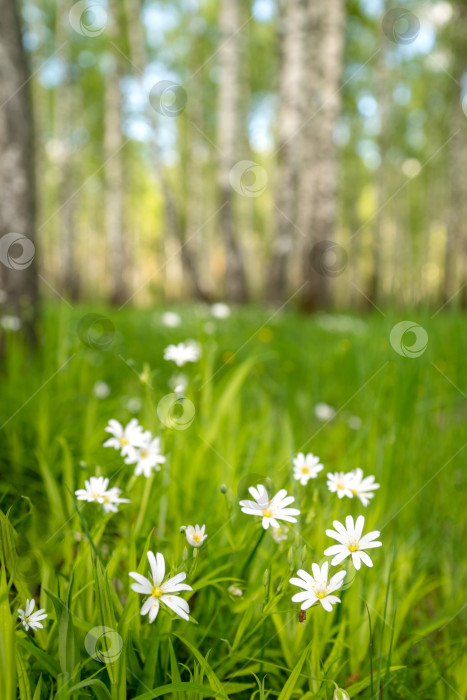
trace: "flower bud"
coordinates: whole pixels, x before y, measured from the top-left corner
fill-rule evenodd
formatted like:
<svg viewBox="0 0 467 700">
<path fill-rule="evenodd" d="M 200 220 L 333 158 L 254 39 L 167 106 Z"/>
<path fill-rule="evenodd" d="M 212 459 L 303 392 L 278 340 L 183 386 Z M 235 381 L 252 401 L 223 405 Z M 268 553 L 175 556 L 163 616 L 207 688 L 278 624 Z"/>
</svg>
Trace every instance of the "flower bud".
<svg viewBox="0 0 467 700">
<path fill-rule="evenodd" d="M 220 487 L 220 492 L 224 494 L 228 493 L 227 492 L 227 486 L 225 484 L 221 484 Z"/>
<path fill-rule="evenodd" d="M 180 528 L 180 533 L 185 534 L 186 530 L 186 526 L 182 525 Z"/>
<path fill-rule="evenodd" d="M 302 561 L 302 565 L 306 562 L 307 556 L 307 552 L 306 545 L 304 545 L 302 549 L 301 560 Z"/>
<path fill-rule="evenodd" d="M 336 688 L 335 692 L 334 690 L 333 700 L 350 700 L 350 697 L 348 693 L 344 689 L 340 688 Z"/>
<path fill-rule="evenodd" d="M 264 587 L 267 587 L 269 579 L 269 574 L 268 569 L 266 569 L 263 575 L 262 582 Z"/>
<path fill-rule="evenodd" d="M 188 550 L 186 546 L 185 545 L 183 552 L 182 559 L 183 561 L 187 561 L 188 559 Z"/>
<path fill-rule="evenodd" d="M 294 551 L 292 547 L 290 547 L 288 553 L 288 562 L 291 567 L 293 567 L 294 561 Z"/>
</svg>

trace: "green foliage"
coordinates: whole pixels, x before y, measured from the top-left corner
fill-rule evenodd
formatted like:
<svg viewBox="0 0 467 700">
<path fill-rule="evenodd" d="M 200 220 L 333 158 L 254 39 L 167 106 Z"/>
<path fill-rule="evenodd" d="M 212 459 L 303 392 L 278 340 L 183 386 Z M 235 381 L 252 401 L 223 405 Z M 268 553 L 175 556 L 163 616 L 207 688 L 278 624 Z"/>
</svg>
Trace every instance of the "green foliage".
<svg viewBox="0 0 467 700">
<path fill-rule="evenodd" d="M 206 335 L 207 310 L 196 307 L 181 310 L 184 324 L 176 330 L 161 326 L 159 311 L 104 311 L 118 329 L 113 346 L 106 352 L 83 345 L 76 334 L 76 321 L 88 311 L 47 309 L 42 331 L 43 345 L 39 357 L 31 358 L 14 335 L 9 336 L 8 363 L 3 380 L 1 486 L 0 659 L 4 699 L 36 700 L 95 697 L 99 700 L 164 697 L 193 700 L 203 697 L 294 700 L 331 700 L 336 683 L 354 698 L 446 698 L 453 687 L 461 695 L 467 691 L 464 592 L 459 550 L 466 515 L 457 494 L 466 481 L 461 466 L 465 409 L 456 386 L 462 386 L 465 352 L 462 316 L 413 317 L 429 332 L 427 352 L 415 359 L 397 356 L 387 338 L 398 318 L 368 317 L 357 333 L 325 330 L 320 317 L 306 320 L 291 313 L 273 319 L 253 308 L 233 312 L 231 319 L 216 322 L 215 335 Z M 372 552 L 374 567 L 356 573 L 350 564 L 341 602 L 331 614 L 314 605 L 301 625 L 288 580 L 297 569 L 321 561 L 328 542 L 324 530 L 349 513 L 366 515 L 368 529 L 380 529 L 383 547 Z M 162 609 L 153 625 L 139 613 L 142 597 L 130 590 L 129 570 L 147 574 L 147 549 L 164 553 L 168 572 L 187 571 L 190 623 Z M 156 410 L 175 368 L 162 360 L 164 346 L 197 336 L 204 347 L 200 363 L 182 368 L 191 379 L 186 394 L 196 407 L 195 421 L 185 430 L 170 429 L 161 422 Z M 162 440 L 167 462 L 149 479 L 135 476 L 115 450 L 102 448 L 108 418 L 127 422 L 133 415 Z M 303 514 L 279 544 L 237 505 L 248 487 L 266 479 L 294 495 Z M 325 472 L 357 468 L 375 476 L 382 486 L 366 509 L 355 499 L 338 499 L 326 489 Z M 132 501 L 115 514 L 103 515 L 100 506 L 75 501 L 74 491 L 99 472 Z M 304 487 L 291 479 L 292 456 L 300 450 L 320 455 L 326 470 Z M 28 596 L 49 613 L 42 630 L 25 632 L 16 616 Z M 206 522 L 208 540 L 194 555 L 179 526 Z M 338 415 L 328 423 L 318 422 L 313 409 L 320 400 L 336 406 Z M 96 381 L 108 382 L 110 396 L 99 400 L 92 391 Z M 352 430 L 347 422 L 352 415 L 361 417 L 362 427 Z M 129 411 L 130 398 L 140 399 L 136 414 Z M 241 598 L 228 590 L 232 584 L 244 591 Z"/>
</svg>

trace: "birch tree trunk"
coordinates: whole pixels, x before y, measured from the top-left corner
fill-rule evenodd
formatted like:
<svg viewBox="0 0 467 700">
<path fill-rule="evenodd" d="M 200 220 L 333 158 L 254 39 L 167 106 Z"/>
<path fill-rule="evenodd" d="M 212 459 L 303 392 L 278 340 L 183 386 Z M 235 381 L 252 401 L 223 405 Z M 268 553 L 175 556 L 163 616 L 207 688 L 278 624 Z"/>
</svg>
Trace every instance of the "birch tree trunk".
<svg viewBox="0 0 467 700">
<path fill-rule="evenodd" d="M 70 134 L 76 111 L 76 98 L 75 91 L 71 76 L 71 51 L 72 45 L 70 40 L 66 47 L 66 54 L 64 58 L 67 64 L 65 78 L 57 87 L 55 93 L 54 116 L 54 131 L 58 146 L 58 156 L 56 160 L 58 175 L 58 221 L 59 231 L 57 237 L 60 243 L 61 273 L 61 279 L 59 283 L 63 294 L 75 301 L 79 298 L 79 268 L 76 260 L 75 221 L 75 200 L 73 196 L 75 188 L 75 171 L 70 143 Z M 56 34 L 56 43 L 62 45 L 68 37 L 69 29 L 68 15 L 69 9 L 67 4 L 63 1 L 57 5 Z"/>
<path fill-rule="evenodd" d="M 287 271 L 289 258 L 296 238 L 297 192 L 299 178 L 302 134 L 301 129 L 304 111 L 303 106 L 305 83 L 306 11 L 309 0 L 282 0 L 280 8 L 279 30 L 280 52 L 279 96 L 280 104 L 278 119 L 278 164 L 275 218 L 276 228 L 273 253 L 268 276 L 267 297 L 270 302 L 283 301 L 287 293 Z"/>
<path fill-rule="evenodd" d="M 36 264 L 34 260 L 36 236 L 36 203 L 34 161 L 34 146 L 32 112 L 29 90 L 29 72 L 23 47 L 17 3 L 13 0 L 0 0 L 0 284 L 6 296 L 2 306 L 4 311 L 15 314 L 21 318 L 29 338 L 35 341 L 35 326 L 38 314 L 38 281 Z"/>
<path fill-rule="evenodd" d="M 344 0 L 328 0 L 324 3 L 309 2 L 307 27 L 309 52 L 307 66 L 307 115 L 305 120 L 303 152 L 304 160 L 301 174 L 299 228 L 306 236 L 303 259 L 303 279 L 304 285 L 301 295 L 301 302 L 304 310 L 311 311 L 327 306 L 330 299 L 327 275 L 318 273 L 313 263 L 313 252 L 315 243 L 334 240 L 337 205 L 337 190 L 338 178 L 334 130 L 341 103 L 339 86 L 341 77 L 344 27 Z"/>
<path fill-rule="evenodd" d="M 467 5 L 462 2 L 456 5 L 452 26 L 451 44 L 453 48 L 454 59 L 453 76 L 456 81 L 452 86 L 453 91 L 451 104 L 452 116 L 452 124 L 451 128 L 454 135 L 449 145 L 450 149 L 449 166 L 449 197 L 446 240 L 442 286 L 442 299 L 445 304 L 454 296 L 459 289 L 459 266 L 461 284 L 467 283 L 467 254 L 466 201 L 466 186 L 467 168 L 465 160 L 467 150 L 464 125 L 465 117 L 461 105 L 461 82 L 467 66 L 467 52 L 465 42 L 465 35 L 467 24 Z M 461 290 L 461 302 L 464 307 L 467 300 L 467 291 L 465 287 Z"/>
<path fill-rule="evenodd" d="M 126 270 L 128 263 L 127 252 L 125 248 L 123 221 L 124 182 L 122 156 L 123 140 L 121 124 L 120 57 L 113 55 L 106 78 L 105 101 L 105 129 L 104 140 L 105 162 L 105 217 L 110 278 L 110 303 L 117 305 L 127 301 L 128 295 L 126 277 Z"/>
<path fill-rule="evenodd" d="M 239 130 L 240 63 L 240 0 L 221 0 L 219 24 L 220 28 L 220 42 L 218 52 L 220 71 L 220 78 L 218 98 L 218 145 L 220 150 L 219 161 L 219 185 L 221 202 L 220 225 L 225 245 L 226 259 L 225 282 L 225 294 L 228 301 L 241 304 L 248 299 L 244 261 L 236 236 L 234 218 L 232 188 L 230 182 L 230 172 L 236 161 L 236 146 Z"/>
</svg>

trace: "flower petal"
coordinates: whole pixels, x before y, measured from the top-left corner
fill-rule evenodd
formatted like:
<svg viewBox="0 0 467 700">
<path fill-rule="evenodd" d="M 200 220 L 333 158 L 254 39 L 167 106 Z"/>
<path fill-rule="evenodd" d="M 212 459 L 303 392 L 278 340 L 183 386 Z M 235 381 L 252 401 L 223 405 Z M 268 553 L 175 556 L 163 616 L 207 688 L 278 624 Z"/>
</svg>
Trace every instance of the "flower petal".
<svg viewBox="0 0 467 700">
<path fill-rule="evenodd" d="M 166 595 L 161 596 L 161 602 L 163 603 L 179 616 L 188 621 L 189 619 L 188 612 L 189 614 L 189 607 L 188 602 L 178 596 Z"/>
<path fill-rule="evenodd" d="M 152 551 L 148 551 L 147 555 L 150 566 L 154 584 L 156 586 L 160 586 L 165 574 L 165 561 L 163 555 L 160 553 L 156 553 L 156 557 Z"/>
</svg>

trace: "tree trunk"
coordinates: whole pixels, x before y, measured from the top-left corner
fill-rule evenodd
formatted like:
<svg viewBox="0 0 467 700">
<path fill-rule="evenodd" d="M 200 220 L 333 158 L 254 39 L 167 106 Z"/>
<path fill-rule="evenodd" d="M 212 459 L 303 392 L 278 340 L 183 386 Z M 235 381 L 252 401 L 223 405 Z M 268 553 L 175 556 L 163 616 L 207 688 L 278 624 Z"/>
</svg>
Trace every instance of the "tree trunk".
<svg viewBox="0 0 467 700">
<path fill-rule="evenodd" d="M 442 288 L 442 301 L 446 304 L 455 296 L 459 289 L 458 259 L 460 258 L 461 268 L 461 284 L 467 283 L 467 259 L 462 254 L 467 255 L 467 237 L 465 233 L 465 209 L 467 168 L 465 163 L 466 147 L 464 126 L 465 118 L 461 105 L 461 82 L 466 69 L 467 54 L 465 46 L 465 34 L 467 23 L 467 6 L 460 2 L 455 9 L 456 14 L 453 21 L 451 41 L 454 57 L 453 76 L 456 81 L 452 86 L 452 100 L 451 105 L 453 137 L 449 145 L 450 149 L 449 168 L 449 192 L 446 239 Z M 465 287 L 461 292 L 461 303 L 463 307 L 467 298 L 467 293 Z"/>
<path fill-rule="evenodd" d="M 62 264 L 60 285 L 62 293 L 77 302 L 79 296 L 79 267 L 76 260 L 75 233 L 75 200 L 73 196 L 75 189 L 75 170 L 70 139 L 70 135 L 75 115 L 77 111 L 75 87 L 72 82 L 71 73 L 71 52 L 72 44 L 68 41 L 65 58 L 67 65 L 65 78 L 56 88 L 54 99 L 54 132 L 58 147 L 58 154 L 56 159 L 58 178 L 58 223 L 59 229 L 57 237 L 60 243 L 60 248 Z M 68 5 L 62 1 L 57 6 L 56 33 L 56 42 L 60 45 L 68 39 Z"/>
<path fill-rule="evenodd" d="M 34 260 L 36 236 L 36 212 L 32 110 L 29 92 L 29 72 L 23 47 L 17 3 L 13 0 L 0 0 L 0 282 L 6 296 L 2 306 L 7 313 L 13 313 L 20 317 L 30 340 L 35 340 L 35 327 L 38 315 L 38 282 L 36 265 Z"/>
<path fill-rule="evenodd" d="M 225 294 L 228 301 L 236 303 L 244 303 L 248 297 L 243 257 L 237 241 L 234 220 L 232 188 L 230 181 L 230 172 L 236 161 L 236 145 L 239 128 L 240 60 L 240 0 L 221 0 L 219 24 L 220 24 L 219 64 L 221 69 L 218 99 L 218 145 L 220 150 L 219 169 L 219 185 L 221 202 L 220 225 L 225 244 L 226 259 L 225 282 Z"/>
<path fill-rule="evenodd" d="M 303 99 L 305 79 L 305 58 L 306 38 L 305 25 L 307 0 L 282 0 L 279 26 L 280 48 L 281 52 L 279 86 L 280 106 L 278 120 L 278 166 L 275 219 L 276 223 L 276 232 L 273 254 L 268 276 L 267 297 L 270 302 L 284 301 L 287 292 L 287 270 L 289 257 L 296 237 L 295 226 L 297 211 L 297 192 L 300 162 L 301 127 L 304 113 L 303 106 Z"/>
<path fill-rule="evenodd" d="M 305 138 L 303 147 L 304 163 L 301 175 L 299 227 L 307 237 L 303 258 L 303 274 L 304 286 L 301 295 L 301 302 L 304 309 L 311 312 L 329 304 L 330 296 L 326 265 L 315 264 L 316 244 L 333 241 L 337 206 L 337 190 L 338 178 L 334 130 L 340 107 L 340 94 L 339 85 L 342 67 L 342 57 L 344 29 L 344 0 L 328 0 L 324 3 L 311 2 L 308 9 L 308 33 L 309 41 L 307 107 L 308 114 L 304 130 Z"/>
<path fill-rule="evenodd" d="M 110 278 L 110 300 L 112 304 L 118 305 L 124 303 L 128 297 L 126 278 L 126 271 L 128 263 L 125 247 L 123 223 L 123 212 L 124 186 L 122 152 L 123 146 L 123 139 L 121 125 L 120 56 L 113 55 L 111 64 L 106 79 L 105 102 L 105 132 L 104 136 L 105 158 L 105 182 L 106 186 L 105 197 L 105 215 Z"/>
</svg>

